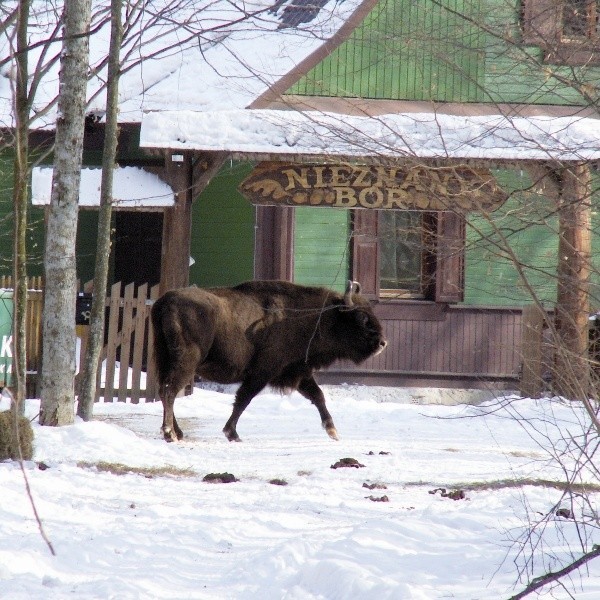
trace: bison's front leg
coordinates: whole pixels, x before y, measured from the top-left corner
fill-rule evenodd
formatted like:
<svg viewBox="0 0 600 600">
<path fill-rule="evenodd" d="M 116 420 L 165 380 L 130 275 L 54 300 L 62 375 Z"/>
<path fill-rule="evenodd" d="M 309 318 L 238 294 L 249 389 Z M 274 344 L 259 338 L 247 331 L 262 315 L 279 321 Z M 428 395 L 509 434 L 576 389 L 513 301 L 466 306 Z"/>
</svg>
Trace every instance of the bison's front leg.
<svg viewBox="0 0 600 600">
<path fill-rule="evenodd" d="M 241 441 L 236 431 L 237 423 L 241 415 L 250 403 L 253 398 L 267 385 L 268 379 L 254 376 L 252 380 L 244 380 L 236 392 L 232 413 L 230 417 L 223 428 L 223 432 L 229 441 Z"/>
<path fill-rule="evenodd" d="M 320 415 L 323 427 L 331 438 L 335 440 L 338 440 L 337 432 L 332 418 L 327 409 L 324 394 L 312 376 L 302 380 L 298 387 L 298 391 L 315 405 Z"/>
</svg>

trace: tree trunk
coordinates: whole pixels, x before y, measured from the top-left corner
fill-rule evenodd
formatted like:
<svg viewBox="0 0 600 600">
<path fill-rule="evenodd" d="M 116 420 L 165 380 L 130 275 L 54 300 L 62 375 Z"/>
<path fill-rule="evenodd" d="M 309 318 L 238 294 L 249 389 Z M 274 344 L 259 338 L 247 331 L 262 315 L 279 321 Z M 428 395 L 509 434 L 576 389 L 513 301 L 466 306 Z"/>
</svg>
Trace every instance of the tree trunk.
<svg viewBox="0 0 600 600">
<path fill-rule="evenodd" d="M 91 420 L 96 391 L 97 372 L 104 338 L 105 301 L 111 244 L 111 229 L 113 173 L 117 150 L 118 128 L 117 118 L 118 112 L 118 87 L 120 48 L 122 39 L 121 5 L 123 0 L 112 0 L 111 25 L 111 35 L 108 68 L 107 111 L 103 156 L 101 190 L 93 296 L 90 321 L 90 334 L 82 371 L 82 377 L 77 414 L 86 421 Z"/>
<path fill-rule="evenodd" d="M 89 47 L 88 35 L 91 12 L 90 0 L 68 0 L 64 10 L 64 28 L 65 38 L 61 55 L 60 90 L 56 131 L 54 172 L 50 205 L 47 224 L 46 244 L 44 260 L 46 289 L 43 317 L 43 360 L 42 364 L 40 421 L 42 425 L 64 425 L 74 422 L 74 388 L 76 339 L 75 330 L 76 274 L 75 250 L 83 141 Z"/>
<path fill-rule="evenodd" d="M 26 242 L 28 194 L 29 160 L 28 128 L 30 103 L 28 96 L 28 69 L 27 36 L 29 9 L 29 0 L 21 0 L 18 7 L 15 104 L 15 149 L 13 203 L 14 216 L 13 231 L 13 328 L 12 341 L 13 347 L 12 386 L 14 391 L 12 408 L 21 416 L 24 412 L 24 403 L 26 391 L 26 370 L 27 358 L 26 351 L 27 313 L 26 309 L 27 299 L 27 264 Z"/>
<path fill-rule="evenodd" d="M 565 169 L 560 180 L 561 190 L 559 204 L 558 284 L 556 310 L 558 341 L 556 352 L 556 361 L 554 377 L 554 388 L 557 393 L 571 399 L 588 399 L 590 391 L 590 365 L 588 357 L 589 336 L 589 294 L 591 259 L 591 181 L 589 165 L 578 165 Z"/>
</svg>

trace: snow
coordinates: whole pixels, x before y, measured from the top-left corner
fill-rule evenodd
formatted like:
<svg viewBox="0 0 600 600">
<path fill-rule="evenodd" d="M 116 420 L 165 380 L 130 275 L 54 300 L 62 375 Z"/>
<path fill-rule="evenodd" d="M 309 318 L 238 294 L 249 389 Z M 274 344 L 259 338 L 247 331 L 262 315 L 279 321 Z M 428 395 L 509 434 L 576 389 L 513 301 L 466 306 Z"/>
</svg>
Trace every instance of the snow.
<svg viewBox="0 0 600 600">
<path fill-rule="evenodd" d="M 427 389 L 417 395 L 408 390 L 351 386 L 324 386 L 341 440 L 334 443 L 320 428 L 316 410 L 298 394 L 283 396 L 267 391 L 257 396 L 240 421 L 241 443 L 228 443 L 220 431 L 231 410 L 232 394 L 202 389 L 176 401 L 176 412 L 187 438 L 169 445 L 160 438 L 161 404 L 98 403 L 93 420 L 59 428 L 40 427 L 34 419 L 35 457 L 24 467 L 45 531 L 57 554 L 53 557 L 39 534 L 17 462 L 0 463 L 0 596 L 3 600 L 114 599 L 365 600 L 499 599 L 509 597 L 524 587 L 526 580 L 567 563 L 581 554 L 580 538 L 591 548 L 597 532 L 583 525 L 581 516 L 595 510 L 598 494 L 589 493 L 590 506 L 572 506 L 578 521 L 554 516 L 562 494 L 555 486 L 518 485 L 519 481 L 561 480 L 563 474 L 546 450 L 552 440 L 568 465 L 570 441 L 585 431 L 585 416 L 578 405 L 549 400 L 500 398 L 475 406 L 425 405 Z M 541 598 L 600 598 L 600 563 L 592 561 L 564 582 L 571 595 L 558 586 Z M 203 482 L 206 473 L 232 473 L 239 481 L 227 484 Z M 467 498 L 456 500 L 431 492 L 437 488 L 462 489 Z M 331 465 L 346 457 L 353 457 L 365 467 L 331 469 Z M 523 537 L 533 523 L 544 521 L 528 545 Z M 130 471 L 121 475 L 107 470 L 109 462 L 126 465 Z M 26 412 L 32 419 L 40 409 L 38 401 L 28 401 Z M 528 571 L 524 561 L 535 545 L 535 557 Z M 581 481 L 596 482 L 594 475 L 581 470 Z M 368 489 L 362 483 L 385 483 L 386 489 Z M 288 482 L 285 486 L 270 483 L 274 478 Z M 388 502 L 371 501 L 386 494 Z"/>
<path fill-rule="evenodd" d="M 555 160 L 570 161 L 600 159 L 600 119 L 580 116 L 566 117 L 537 116 L 531 117 L 509 117 L 501 115 L 456 116 L 437 112 L 386 114 L 376 117 L 354 116 L 314 111 L 299 112 L 262 109 L 246 110 L 223 110 L 208 112 L 174 110 L 148 113 L 143 117 L 140 143 L 143 147 L 267 154 L 362 157 L 368 156 L 398 158 L 407 157 L 430 158 L 537 160 Z"/>
<path fill-rule="evenodd" d="M 313 20 L 294 27 L 282 27 L 282 15 L 287 3 L 273 0 L 249 0 L 240 4 L 225 0 L 162 0 L 130 3 L 123 10 L 123 20 L 127 21 L 121 50 L 122 72 L 119 82 L 119 122 L 140 122 L 143 110 L 182 109 L 209 110 L 246 107 L 331 38 L 360 5 L 360 0 L 326 1 Z M 55 37 L 55 25 L 62 12 L 62 2 L 49 3 L 45 0 L 35 0 L 31 3 L 29 36 L 30 44 L 36 44 L 29 53 L 31 77 L 40 65 L 45 71 L 37 89 L 32 111 L 34 128 L 54 128 L 56 119 L 55 100 L 58 90 L 60 42 L 47 42 Z M 90 42 L 90 71 L 92 75 L 88 85 L 88 112 L 103 116 L 106 108 L 105 84 L 107 77 L 105 60 L 110 38 L 110 27 L 107 18 L 110 0 L 93 0 Z M 13 32 L 9 26 L 0 36 L 0 124 L 10 126 L 12 122 L 12 86 L 16 75 L 13 61 L 2 62 L 12 54 Z M 16 6 L 14 1 L 3 2 L 2 8 L 7 11 Z"/>
<path fill-rule="evenodd" d="M 113 170 L 113 204 L 115 208 L 154 207 L 165 207 L 174 205 L 174 193 L 171 187 L 163 181 L 156 175 L 137 167 L 120 167 Z M 79 205 L 87 207 L 96 207 L 100 206 L 101 169 L 83 168 L 81 174 Z M 49 167 L 35 167 L 32 171 L 32 204 L 40 206 L 49 205 L 51 199 L 53 168 Z"/>
</svg>

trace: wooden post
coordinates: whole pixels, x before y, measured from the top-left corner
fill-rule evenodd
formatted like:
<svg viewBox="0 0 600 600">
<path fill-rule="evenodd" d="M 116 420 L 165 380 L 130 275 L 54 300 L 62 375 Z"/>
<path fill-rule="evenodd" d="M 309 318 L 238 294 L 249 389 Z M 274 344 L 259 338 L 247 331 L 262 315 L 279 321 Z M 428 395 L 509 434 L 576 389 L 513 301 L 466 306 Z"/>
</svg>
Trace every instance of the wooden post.
<svg viewBox="0 0 600 600">
<path fill-rule="evenodd" d="M 147 171 L 155 173 L 175 191 L 175 205 L 164 210 L 162 241 L 160 292 L 162 294 L 171 289 L 187 286 L 189 282 L 189 263 L 191 244 L 192 203 L 208 184 L 213 176 L 218 172 L 228 155 L 221 152 L 212 152 L 195 155 L 189 152 L 167 151 L 164 156 L 164 168 L 148 167 Z"/>
<path fill-rule="evenodd" d="M 557 341 L 554 381 L 555 392 L 572 400 L 587 398 L 590 392 L 590 364 L 588 358 L 589 334 L 589 294 L 591 251 L 591 179 L 589 167 L 586 163 L 565 168 L 560 175 L 560 196 L 558 210 L 559 217 L 558 280 L 556 309 Z"/>
<path fill-rule="evenodd" d="M 533 304 L 524 307 L 522 315 L 522 370 L 520 384 L 520 392 L 522 397 L 539 398 L 543 390 L 542 353 L 542 340 L 545 315 L 538 305 Z"/>
<path fill-rule="evenodd" d="M 192 186 L 192 167 L 190 153 L 167 152 L 165 158 L 165 167 L 162 176 L 171 186 L 175 192 L 175 205 L 165 210 L 163 221 L 161 268 L 161 294 L 171 289 L 186 286 L 189 281 L 189 264 L 191 233 Z"/>
<path fill-rule="evenodd" d="M 254 275 L 255 279 L 265 279 L 269 280 L 278 279 L 292 281 L 294 265 L 293 256 L 293 242 L 295 215 L 295 208 L 270 206 L 256 206 L 256 219 L 255 262 Z"/>
</svg>

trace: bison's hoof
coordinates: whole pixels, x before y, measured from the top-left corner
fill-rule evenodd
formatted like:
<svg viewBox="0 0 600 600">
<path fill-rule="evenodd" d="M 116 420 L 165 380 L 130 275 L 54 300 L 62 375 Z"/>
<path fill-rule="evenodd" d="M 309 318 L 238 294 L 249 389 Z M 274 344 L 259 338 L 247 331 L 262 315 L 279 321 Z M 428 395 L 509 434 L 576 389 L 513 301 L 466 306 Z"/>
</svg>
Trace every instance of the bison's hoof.
<svg viewBox="0 0 600 600">
<path fill-rule="evenodd" d="M 336 428 L 332 426 L 330 427 L 326 427 L 326 431 L 330 438 L 337 441 L 339 440 L 336 429 Z"/>
<path fill-rule="evenodd" d="M 241 442 L 241 440 L 236 431 L 231 429 L 225 428 L 224 427 L 223 432 L 227 439 L 231 442 Z"/>
<path fill-rule="evenodd" d="M 163 429 L 163 434 L 165 441 L 170 442 L 175 442 L 182 438 L 183 436 L 182 434 L 180 438 L 173 430 L 169 429 Z"/>
</svg>

